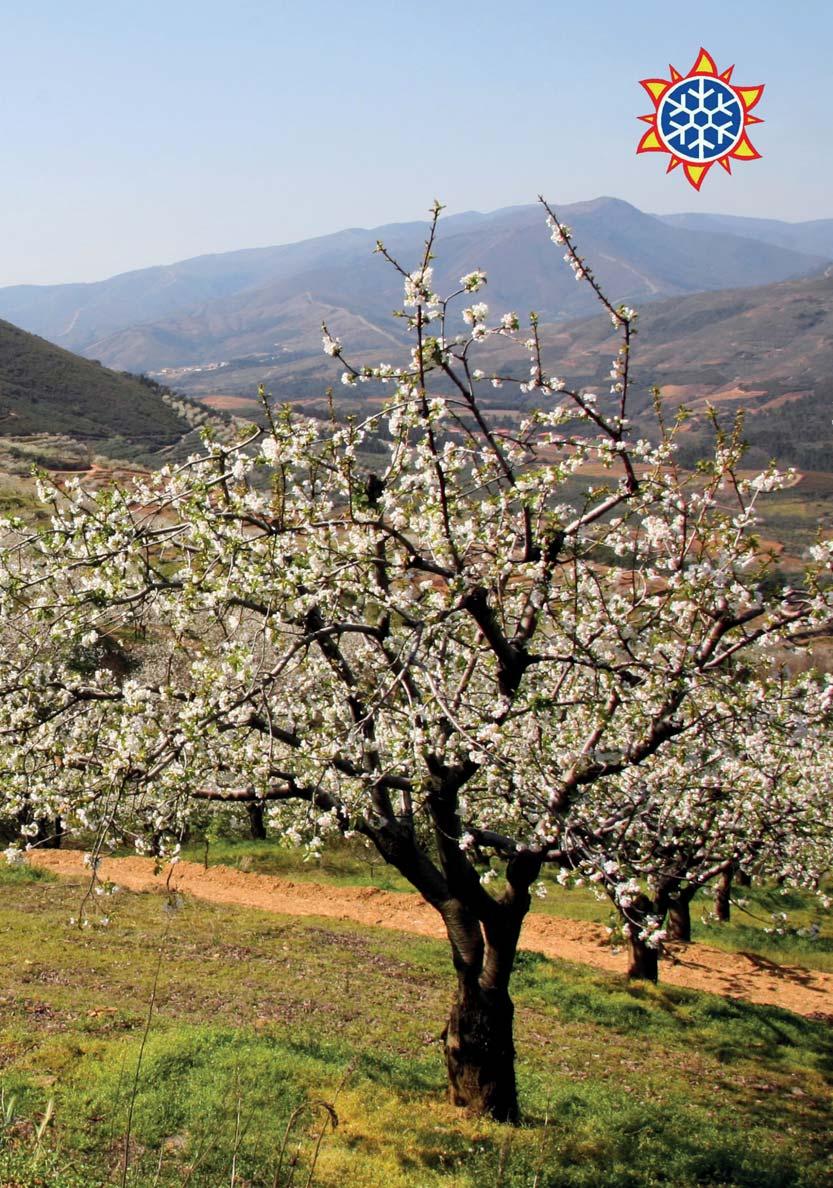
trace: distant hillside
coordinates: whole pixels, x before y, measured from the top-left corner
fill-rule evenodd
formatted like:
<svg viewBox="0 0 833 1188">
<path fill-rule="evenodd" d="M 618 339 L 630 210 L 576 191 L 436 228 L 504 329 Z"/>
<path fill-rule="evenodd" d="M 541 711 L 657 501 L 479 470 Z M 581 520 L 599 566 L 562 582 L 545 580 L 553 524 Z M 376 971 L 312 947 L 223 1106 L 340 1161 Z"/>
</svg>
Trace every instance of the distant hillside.
<svg viewBox="0 0 833 1188">
<path fill-rule="evenodd" d="M 655 431 L 651 389 L 660 386 L 669 418 L 682 404 L 693 413 L 685 429 L 684 460 L 691 461 L 702 455 L 707 407 L 713 404 L 727 425 L 740 408 L 746 413 L 744 436 L 751 443 L 750 464 L 766 464 L 771 457 L 806 470 L 833 473 L 833 267 L 821 276 L 759 287 L 696 294 L 642 304 L 632 353 L 630 415 L 639 434 Z M 607 315 L 600 314 L 568 323 L 543 323 L 539 328 L 546 371 L 564 377 L 570 385 L 597 391 L 601 401 L 610 400 L 610 365 L 620 343 Z M 323 392 L 331 362 L 319 355 L 286 363 L 269 386 L 276 399 L 290 399 L 327 415 Z M 474 364 L 485 371 L 526 377 L 530 361 L 519 334 L 517 342 L 499 336 L 478 349 Z M 241 397 L 220 394 L 217 373 L 196 373 L 192 380 L 195 392 L 203 382 L 207 401 L 215 408 L 238 409 L 242 415 L 258 415 L 252 402 L 257 382 L 255 365 L 242 363 L 230 372 L 250 380 Z M 479 395 L 483 405 L 511 424 L 517 411 L 541 403 L 541 395 L 522 396 L 508 384 L 495 391 L 485 378 Z M 337 410 L 367 413 L 390 395 L 390 389 L 369 384 L 345 390 L 339 383 L 334 390 Z M 432 385 L 441 392 L 442 379 L 432 377 Z M 381 357 L 396 358 L 395 348 Z M 232 391 L 224 377 L 224 391 Z"/>
<path fill-rule="evenodd" d="M 728 418 L 740 407 L 746 410 L 745 436 L 755 448 L 757 463 L 776 456 L 781 462 L 821 471 L 833 470 L 833 268 L 830 275 L 750 289 L 699 294 L 645 305 L 640 311 L 639 330 L 634 346 L 632 366 L 633 414 L 649 409 L 651 385 L 660 385 L 669 412 L 681 404 L 701 414 L 710 403 Z M 610 363 L 618 343 L 608 320 L 599 316 L 563 326 L 547 325 L 541 331 L 549 366 L 572 382 L 608 392 Z M 483 368 L 494 367 L 499 357 L 521 367 L 524 354 L 494 347 Z M 702 423 L 694 420 L 689 430 L 693 450 Z"/>
<path fill-rule="evenodd" d="M 121 458 L 145 455 L 172 448 L 192 434 L 195 422 L 206 418 L 180 399 L 169 395 L 156 383 L 114 371 L 62 349 L 7 322 L 0 322 L 0 436 L 7 441 L 45 435 L 89 443 L 94 452 Z"/>
<path fill-rule="evenodd" d="M 703 213 L 682 213 L 659 216 L 663 222 L 675 227 L 701 231 L 727 233 L 787 248 L 794 251 L 833 258 L 833 218 L 794 223 L 778 220 Z"/>
<path fill-rule="evenodd" d="M 354 229 L 296 244 L 223 254 L 127 274 L 91 285 L 0 288 L 0 314 L 67 346 L 122 369 L 160 372 L 171 368 L 173 383 L 205 392 L 207 376 L 182 368 L 218 368 L 223 374 L 207 378 L 214 391 L 244 392 L 260 379 L 285 382 L 293 389 L 321 375 L 319 324 L 323 318 L 358 352 L 375 359 L 388 355 L 399 334 L 389 312 L 401 301 L 400 278 L 372 251 L 379 237 L 411 269 L 419 256 L 427 224 L 410 222 L 366 230 Z M 621 201 L 605 198 L 562 208 L 559 213 L 574 228 L 579 245 L 614 298 L 643 302 L 677 294 L 766 283 L 820 271 L 829 254 L 809 253 L 714 230 L 704 231 L 672 226 Z M 586 287 L 576 285 L 549 239 L 539 206 L 512 207 L 489 214 L 468 213 L 441 220 L 435 285 L 447 292 L 473 267 L 484 267 L 490 275 L 489 301 L 496 310 L 535 308 L 545 320 L 565 320 L 593 312 L 593 300 Z"/>
<path fill-rule="evenodd" d="M 634 375 L 637 382 L 669 384 L 685 399 L 727 399 L 738 384 L 751 388 L 765 383 L 802 387 L 833 379 L 833 268 L 822 276 L 761 287 L 705 293 L 644 305 L 640 310 L 639 331 L 634 350 Z M 615 347 L 615 336 L 607 318 L 598 317 L 562 326 L 547 326 L 545 333 L 549 349 L 557 355 L 562 371 L 598 382 Z"/>
</svg>

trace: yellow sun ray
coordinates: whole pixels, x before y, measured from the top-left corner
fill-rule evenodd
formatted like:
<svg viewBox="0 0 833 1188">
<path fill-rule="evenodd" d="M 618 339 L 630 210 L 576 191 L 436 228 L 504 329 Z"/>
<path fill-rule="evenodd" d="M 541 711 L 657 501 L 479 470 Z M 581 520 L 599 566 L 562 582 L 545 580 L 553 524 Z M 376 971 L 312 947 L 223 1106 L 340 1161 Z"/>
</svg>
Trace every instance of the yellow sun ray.
<svg viewBox="0 0 833 1188">
<path fill-rule="evenodd" d="M 764 85 L 760 85 L 755 87 L 743 88 L 737 88 L 737 92 L 741 98 L 747 111 L 757 104 L 764 90 Z"/>
<path fill-rule="evenodd" d="M 641 84 L 656 103 L 671 84 L 668 80 L 656 79 L 642 80 Z"/>
<path fill-rule="evenodd" d="M 745 133 L 740 141 L 730 155 L 736 158 L 746 160 L 758 159 L 760 155 L 751 143 Z"/>
<path fill-rule="evenodd" d="M 693 165 L 689 163 L 684 163 L 684 172 L 686 176 L 695 189 L 699 190 L 706 175 L 711 165 Z"/>
<path fill-rule="evenodd" d="M 656 129 L 653 128 L 644 134 L 638 150 L 639 152 L 658 151 L 667 151 L 657 134 Z"/>
<path fill-rule="evenodd" d="M 701 47 L 698 59 L 689 74 L 707 74 L 717 76 L 717 68 L 715 63 L 711 56 Z"/>
</svg>

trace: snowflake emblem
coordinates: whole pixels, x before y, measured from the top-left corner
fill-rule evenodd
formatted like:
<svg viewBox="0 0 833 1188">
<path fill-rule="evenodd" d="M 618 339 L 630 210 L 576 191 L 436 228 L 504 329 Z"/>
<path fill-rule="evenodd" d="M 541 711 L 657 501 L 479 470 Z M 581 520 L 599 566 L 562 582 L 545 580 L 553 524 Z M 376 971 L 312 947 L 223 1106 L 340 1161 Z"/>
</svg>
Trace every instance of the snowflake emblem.
<svg viewBox="0 0 833 1188">
<path fill-rule="evenodd" d="M 670 155 L 669 172 L 680 165 L 689 181 L 698 191 L 711 165 L 718 163 L 731 174 L 731 160 L 751 160 L 761 157 L 747 136 L 747 126 L 763 122 L 750 112 L 760 99 L 765 86 L 739 87 L 730 82 L 734 66 L 720 74 L 711 55 L 701 48 L 698 58 L 688 75 L 682 76 L 672 65 L 669 79 L 647 79 L 640 82 L 654 102 L 654 113 L 638 118 L 651 125 L 640 141 L 637 152 L 664 152 Z"/>
</svg>

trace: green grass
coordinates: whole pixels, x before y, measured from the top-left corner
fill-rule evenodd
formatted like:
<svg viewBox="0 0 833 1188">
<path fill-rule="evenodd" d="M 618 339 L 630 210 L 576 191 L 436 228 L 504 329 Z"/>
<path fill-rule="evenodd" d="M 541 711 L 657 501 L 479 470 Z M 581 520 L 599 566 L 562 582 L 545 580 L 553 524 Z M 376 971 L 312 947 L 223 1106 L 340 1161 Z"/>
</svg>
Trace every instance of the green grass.
<svg viewBox="0 0 833 1188">
<path fill-rule="evenodd" d="M 360 843 L 334 843 L 318 858 L 307 861 L 298 849 L 280 846 L 273 840 L 259 841 L 236 837 L 212 839 L 207 843 L 201 841 L 182 847 L 182 858 L 211 866 L 224 865 L 249 872 L 299 881 L 347 886 L 375 886 L 383 890 L 413 892 L 413 886 L 373 850 Z"/>
<path fill-rule="evenodd" d="M 638 987 L 533 954 L 521 954 L 514 985 L 523 1123 L 517 1130 L 466 1118 L 446 1103 L 439 1036 L 451 991 L 450 965 L 445 946 L 424 939 L 328 921 L 294 919 L 186 901 L 171 914 L 162 895 L 119 895 L 109 904 L 111 926 L 78 932 L 66 922 L 77 914 L 82 888 L 15 870 L 0 875 L 0 921 L 5 959 L 0 1005 L 0 1084 L 15 1100 L 14 1120 L 0 1135 L 0 1184 L 82 1186 L 120 1182 L 128 1109 L 133 1099 L 128 1184 L 229 1185 L 235 1148 L 237 1185 L 272 1185 L 283 1136 L 293 1110 L 304 1103 L 333 1102 L 340 1124 L 325 1136 L 312 1182 L 317 1186 L 564 1188 L 723 1185 L 757 1188 L 820 1188 L 833 1178 L 833 1140 L 829 1137 L 833 1042 L 829 1026 L 782 1011 L 670 988 Z M 298 1116 L 289 1148 L 307 1170 L 322 1120 L 320 1112 Z M 156 999 L 141 1066 L 137 1068 L 157 968 Z M 51 1098 L 55 1114 L 38 1147 L 36 1129 Z"/>
</svg>

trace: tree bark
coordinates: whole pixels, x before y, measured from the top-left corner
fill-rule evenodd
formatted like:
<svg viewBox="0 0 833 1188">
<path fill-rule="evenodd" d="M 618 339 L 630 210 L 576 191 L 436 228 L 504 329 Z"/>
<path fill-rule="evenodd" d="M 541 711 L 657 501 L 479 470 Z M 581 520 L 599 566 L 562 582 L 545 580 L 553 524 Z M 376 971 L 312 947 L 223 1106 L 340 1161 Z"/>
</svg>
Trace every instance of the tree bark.
<svg viewBox="0 0 833 1188">
<path fill-rule="evenodd" d="M 61 817 L 55 817 L 51 823 L 43 819 L 39 819 L 37 823 L 38 827 L 38 831 L 36 841 L 41 848 L 56 849 L 60 849 L 63 832 L 63 827 Z"/>
<path fill-rule="evenodd" d="M 646 917 L 661 915 L 659 909 L 644 895 L 639 895 L 627 910 L 626 917 L 629 964 L 627 976 L 629 980 L 646 980 L 656 983 L 658 979 L 658 968 L 659 952 L 657 947 L 650 946 L 640 938 Z"/>
<path fill-rule="evenodd" d="M 522 896 L 514 911 L 506 904 L 492 904 L 497 911 L 484 923 L 459 900 L 450 900 L 442 905 L 442 913 L 451 946 L 457 977 L 457 990 L 443 1038 L 448 1078 L 448 1091 L 451 1102 L 476 1114 L 490 1116 L 496 1121 L 515 1123 L 519 1117 L 514 1059 L 513 1025 L 514 1009 L 508 988 L 515 957 L 517 941 L 524 913 Z"/>
<path fill-rule="evenodd" d="M 516 1123 L 519 1115 L 514 1060 L 513 1023 L 514 1007 L 508 992 L 485 990 L 462 979 L 443 1036 L 449 1086 L 449 1096 L 452 1103 L 481 1115 L 487 1115 L 498 1121 Z"/>
<path fill-rule="evenodd" d="M 659 918 L 666 916 L 666 931 L 669 940 L 681 943 L 689 943 L 691 939 L 691 919 L 690 904 L 697 889 L 687 884 L 683 886 L 679 876 L 671 876 L 661 886 L 657 897 L 656 914 Z"/>
<path fill-rule="evenodd" d="M 654 983 L 658 982 L 658 962 L 659 954 L 657 949 L 648 946 L 638 938 L 638 934 L 634 933 L 628 938 L 628 946 L 629 962 L 627 975 L 629 980 L 646 980 Z"/>
<path fill-rule="evenodd" d="M 733 876 L 733 870 L 730 866 L 723 872 L 718 881 L 715 893 L 715 915 L 720 922 L 729 922 L 731 914 L 731 895 Z"/>
<path fill-rule="evenodd" d="M 378 810 L 384 821 L 381 827 L 365 822 L 363 831 L 371 838 L 382 856 L 399 870 L 440 914 L 446 929 L 457 979 L 457 987 L 448 1022 L 442 1034 L 448 1079 L 448 1097 L 454 1105 L 501 1122 L 515 1123 L 519 1120 L 513 1035 L 514 1007 L 508 990 L 522 922 L 530 907 L 529 886 L 540 870 L 541 857 L 525 852 L 507 862 L 507 888 L 500 900 L 491 897 L 457 842 L 461 832 L 454 799 L 437 795 L 430 800 L 442 870 L 438 869 L 417 843 L 409 823 L 395 820 L 388 806 L 381 804 Z"/>
<path fill-rule="evenodd" d="M 667 931 L 669 940 L 688 944 L 691 940 L 691 923 L 690 900 L 681 896 L 670 903 L 668 913 Z"/>
<path fill-rule="evenodd" d="M 249 817 L 251 837 L 255 840 L 264 840 L 267 836 L 264 818 L 263 802 L 251 801 L 246 804 L 247 813 Z"/>
</svg>

